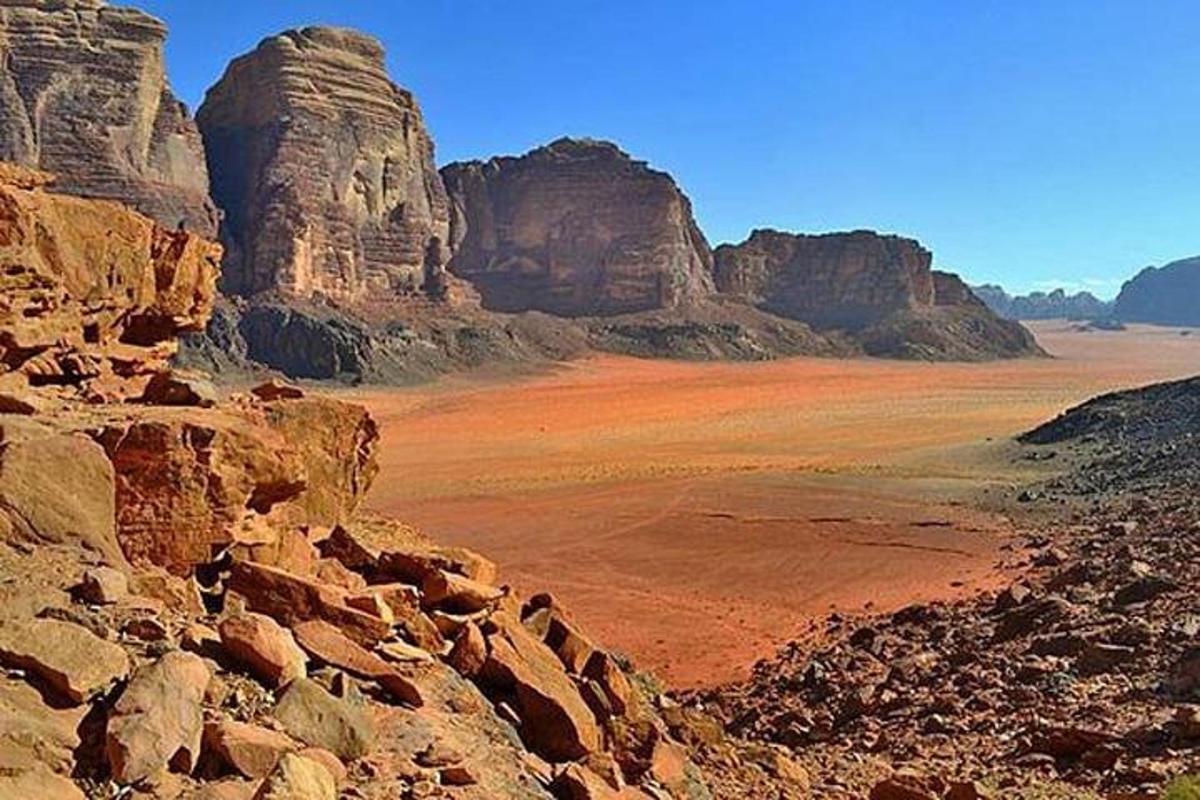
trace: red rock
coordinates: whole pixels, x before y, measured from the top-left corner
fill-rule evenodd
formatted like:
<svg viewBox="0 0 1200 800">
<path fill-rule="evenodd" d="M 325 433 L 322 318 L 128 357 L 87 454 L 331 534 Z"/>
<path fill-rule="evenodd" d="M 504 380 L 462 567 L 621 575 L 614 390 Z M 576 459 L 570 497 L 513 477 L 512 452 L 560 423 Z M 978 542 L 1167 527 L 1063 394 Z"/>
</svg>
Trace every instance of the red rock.
<svg viewBox="0 0 1200 800">
<path fill-rule="evenodd" d="M 460 575 L 478 583 L 490 585 L 495 584 L 497 569 L 494 563 L 480 555 L 466 548 L 434 548 L 399 550 L 383 552 L 379 555 L 377 569 L 381 576 L 419 586 L 429 577 L 440 571 Z"/>
<path fill-rule="evenodd" d="M 938 795 L 927 789 L 923 781 L 918 779 L 901 776 L 896 776 L 877 783 L 872 789 L 870 795 L 870 800 L 939 800 Z"/>
<path fill-rule="evenodd" d="M 206 760 L 211 758 L 224 767 L 248 778 L 262 778 L 270 773 L 284 754 L 300 749 L 300 745 L 284 734 L 254 725 L 228 720 L 205 723 L 203 735 L 203 746 Z"/>
<path fill-rule="evenodd" d="M 448 663 L 459 673 L 468 678 L 473 677 L 479 673 L 487 659 L 487 645 L 483 635 L 478 626 L 473 623 L 468 623 L 461 628 L 447 659 Z"/>
<path fill-rule="evenodd" d="M 339 758 L 327 750 L 317 747 L 307 747 L 297 752 L 301 756 L 310 759 L 325 766 L 335 780 L 335 784 L 340 786 L 346 781 L 348 772 L 346 767 Z"/>
<path fill-rule="evenodd" d="M 305 676 L 307 660 L 304 653 L 297 645 L 291 633 L 266 615 L 255 613 L 244 613 L 228 617 L 220 622 L 219 629 L 223 649 L 234 659 L 249 668 L 253 675 L 273 687 L 284 686 L 297 678 Z"/>
<path fill-rule="evenodd" d="M 315 682 L 307 679 L 298 679 L 285 689 L 275 707 L 274 716 L 291 736 L 313 746 L 322 748 L 347 761 L 363 757 L 373 749 L 376 737 L 374 718 L 371 710 L 359 704 L 332 695 Z"/>
<path fill-rule="evenodd" d="M 96 636 L 82 626 L 54 619 L 0 619 L 0 663 L 10 668 L 26 670 L 38 676 L 56 695 L 80 705 L 129 674 L 129 659 L 121 648 Z"/>
<path fill-rule="evenodd" d="M 201 737 L 203 724 L 202 703 L 211 674 L 207 665 L 197 655 L 173 650 L 153 664 L 137 671 L 114 705 L 108 720 L 105 751 L 113 779 L 121 783 L 133 783 L 149 777 L 171 765 L 189 773 L 194 768 L 201 751 Z"/>
<path fill-rule="evenodd" d="M 601 688 L 614 715 L 623 717 L 631 707 L 634 696 L 634 689 L 625 673 L 610 655 L 602 651 L 594 651 L 581 671 L 584 676 L 595 681 Z"/>
<path fill-rule="evenodd" d="M 280 760 L 274 771 L 266 778 L 254 796 L 254 800 L 336 800 L 337 788 L 334 778 L 323 764 L 318 761 L 296 754 L 286 754 Z"/>
<path fill-rule="evenodd" d="M 78 595 L 87 602 L 99 605 L 109 605 L 117 603 L 126 598 L 129 592 L 128 578 L 123 572 L 109 567 L 98 567 L 85 572 L 83 579 L 78 588 Z"/>
<path fill-rule="evenodd" d="M 492 616 L 488 633 L 489 656 L 477 678 L 485 689 L 497 689 L 515 696 L 515 708 L 520 720 L 519 733 L 529 749 L 550 761 L 571 761 L 599 749 L 600 739 L 595 717 L 562 667 L 556 655 L 507 613 L 502 612 Z"/>
<path fill-rule="evenodd" d="M 396 669 L 355 643 L 330 624 L 318 619 L 298 624 L 293 628 L 298 644 L 315 658 L 364 679 L 375 681 L 391 694 L 403 702 L 418 707 L 426 703 L 419 687 Z"/>
<path fill-rule="evenodd" d="M 353 592 L 360 592 L 366 589 L 367 585 L 365 578 L 347 568 L 338 560 L 322 558 L 317 563 L 315 573 L 319 581 Z M 359 607 L 348 597 L 348 604 L 354 607 Z"/>
<path fill-rule="evenodd" d="M 7 800 L 85 800 L 85 796 L 78 786 L 66 777 L 38 768 L 34 769 L 16 770 L 0 774 L 0 796 Z"/>
<path fill-rule="evenodd" d="M 227 586 L 245 598 L 250 609 L 269 615 L 292 627 L 305 620 L 320 619 L 329 622 L 359 644 L 368 647 L 373 647 L 381 640 L 391 635 L 391 625 L 376 617 L 345 605 L 345 592 L 333 587 L 325 586 L 315 581 L 272 567 L 245 562 L 236 562 L 233 566 Z"/>
<path fill-rule="evenodd" d="M 212 407 L 217 404 L 219 397 L 215 386 L 206 377 L 170 370 L 156 373 L 145 386 L 140 401 L 151 405 Z"/>
<path fill-rule="evenodd" d="M 469 614 L 494 607 L 505 594 L 503 590 L 473 580 L 464 576 L 442 570 L 437 570 L 428 574 L 422 583 L 422 605 L 426 608 L 441 608 L 448 611 Z"/>
<path fill-rule="evenodd" d="M 260 399 L 266 401 L 297 399 L 304 397 L 304 392 L 298 387 L 273 379 L 251 388 L 251 394 Z"/>
</svg>

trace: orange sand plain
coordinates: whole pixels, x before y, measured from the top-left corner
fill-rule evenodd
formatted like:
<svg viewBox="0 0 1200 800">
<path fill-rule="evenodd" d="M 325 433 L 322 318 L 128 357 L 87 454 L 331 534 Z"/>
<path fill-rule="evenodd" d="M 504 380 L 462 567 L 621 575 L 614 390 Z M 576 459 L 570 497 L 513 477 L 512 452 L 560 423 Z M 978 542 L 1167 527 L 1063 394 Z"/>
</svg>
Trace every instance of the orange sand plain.
<svg viewBox="0 0 1200 800">
<path fill-rule="evenodd" d="M 417 525 L 442 541 L 477 548 L 499 562 L 504 578 L 524 592 L 552 590 L 598 640 L 629 655 L 676 686 L 708 685 L 737 678 L 784 642 L 807 634 L 814 619 L 830 611 L 880 610 L 977 591 L 1002 581 L 1010 529 L 1004 519 L 972 509 L 964 500 L 986 484 L 1015 479 L 995 444 L 1097 393 L 1200 372 L 1200 337 L 1143 326 L 1124 332 L 1077 332 L 1061 321 L 1032 326 L 1052 359 L 974 365 L 804 359 L 748 364 L 702 364 L 601 357 L 574 362 L 541 376 L 510 379 L 453 378 L 420 388 L 356 393 L 382 422 L 382 470 L 368 504 Z"/>
</svg>

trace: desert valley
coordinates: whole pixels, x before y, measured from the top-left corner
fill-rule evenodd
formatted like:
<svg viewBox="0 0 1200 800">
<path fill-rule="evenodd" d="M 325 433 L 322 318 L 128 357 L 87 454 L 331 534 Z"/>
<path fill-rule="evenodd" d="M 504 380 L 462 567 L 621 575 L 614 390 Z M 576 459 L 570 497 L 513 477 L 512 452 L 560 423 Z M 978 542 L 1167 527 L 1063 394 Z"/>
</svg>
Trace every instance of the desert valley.
<svg viewBox="0 0 1200 800">
<path fill-rule="evenodd" d="M 166 24 L 145 12 L 96 0 L 0 0 L 0 800 L 1195 800 L 1200 782 L 1200 257 L 1134 269 L 1113 299 L 1060 289 L 1013 296 L 997 284 L 970 285 L 915 237 L 864 229 L 807 232 L 759 226 L 726 243 L 711 242 L 677 178 L 604 139 L 557 135 L 523 153 L 438 164 L 432 133 L 413 94 L 389 75 L 384 42 L 365 31 L 319 24 L 275 32 L 221 66 L 194 115 L 170 87 Z"/>
</svg>

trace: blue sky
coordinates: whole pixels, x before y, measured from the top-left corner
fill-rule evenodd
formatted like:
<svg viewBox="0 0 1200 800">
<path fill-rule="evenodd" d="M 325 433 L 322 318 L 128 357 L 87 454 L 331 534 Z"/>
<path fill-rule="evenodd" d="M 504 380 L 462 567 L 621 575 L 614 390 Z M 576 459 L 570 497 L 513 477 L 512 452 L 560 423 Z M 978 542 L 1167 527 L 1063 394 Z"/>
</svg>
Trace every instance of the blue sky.
<svg viewBox="0 0 1200 800">
<path fill-rule="evenodd" d="M 1110 295 L 1139 267 L 1200 253 L 1200 46 L 1200 3 L 1182 2 L 927 0 L 729 1 L 524 0 L 291 0 L 132 0 L 169 23 L 167 67 L 176 92 L 194 108 L 231 58 L 279 30 L 315 23 L 349 24 L 384 40 L 393 79 L 415 92 L 437 144 L 439 162 L 521 152 L 562 135 L 604 137 L 675 176 L 689 196 L 710 242 L 739 241 L 756 226 L 809 232 L 867 227 L 917 237 L 934 251 L 937 265 L 1021 291 L 1063 284 Z"/>
</svg>

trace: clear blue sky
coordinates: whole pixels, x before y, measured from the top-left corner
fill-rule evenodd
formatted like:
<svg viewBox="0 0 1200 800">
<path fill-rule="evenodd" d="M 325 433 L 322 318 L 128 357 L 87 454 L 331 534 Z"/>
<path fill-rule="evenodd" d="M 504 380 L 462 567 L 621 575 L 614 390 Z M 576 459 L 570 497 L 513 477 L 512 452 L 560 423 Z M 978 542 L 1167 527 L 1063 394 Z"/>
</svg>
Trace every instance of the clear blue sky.
<svg viewBox="0 0 1200 800">
<path fill-rule="evenodd" d="M 384 40 L 393 78 L 416 93 L 437 144 L 439 162 L 521 152 L 564 134 L 607 138 L 674 175 L 693 201 L 701 225 L 712 242 L 739 241 L 755 226 L 811 232 L 865 227 L 915 236 L 933 249 L 938 265 L 1021 291 L 1061 283 L 1111 295 L 1137 267 L 1200 253 L 1200 5 L 1190 0 L 1054 0 L 1050 2 L 999 0 L 716 0 L 531 0 L 291 0 L 133 0 L 169 23 L 168 71 L 178 94 L 194 107 L 231 58 L 282 29 L 323 22 L 361 28 Z"/>
</svg>

